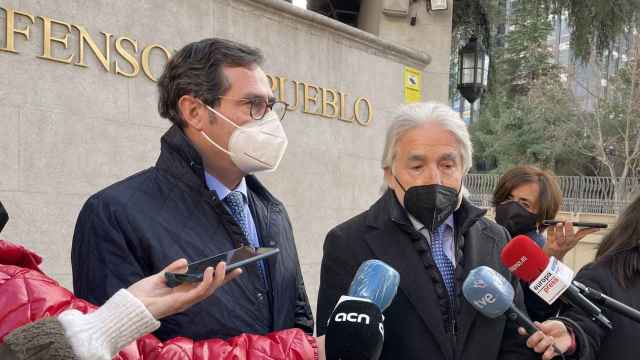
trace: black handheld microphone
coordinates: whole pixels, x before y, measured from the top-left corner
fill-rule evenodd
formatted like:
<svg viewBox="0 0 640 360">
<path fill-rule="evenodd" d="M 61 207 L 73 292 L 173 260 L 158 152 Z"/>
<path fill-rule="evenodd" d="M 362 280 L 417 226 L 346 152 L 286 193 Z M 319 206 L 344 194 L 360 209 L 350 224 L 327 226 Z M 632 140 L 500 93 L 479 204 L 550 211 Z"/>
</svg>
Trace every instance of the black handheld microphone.
<svg viewBox="0 0 640 360">
<path fill-rule="evenodd" d="M 606 295 L 601 292 L 586 286 L 579 282 L 574 280 L 573 285 L 578 288 L 583 295 L 592 300 L 606 307 L 611 310 L 632 320 L 640 323 L 640 311 L 637 310 L 621 302 Z"/>
<path fill-rule="evenodd" d="M 380 260 L 369 260 L 361 264 L 351 284 L 348 295 L 341 297 L 328 320 L 325 343 L 327 360 L 377 360 L 381 355 L 384 339 L 384 332 L 382 311 L 388 307 L 395 296 L 399 282 L 399 274 L 392 268 Z"/>
</svg>

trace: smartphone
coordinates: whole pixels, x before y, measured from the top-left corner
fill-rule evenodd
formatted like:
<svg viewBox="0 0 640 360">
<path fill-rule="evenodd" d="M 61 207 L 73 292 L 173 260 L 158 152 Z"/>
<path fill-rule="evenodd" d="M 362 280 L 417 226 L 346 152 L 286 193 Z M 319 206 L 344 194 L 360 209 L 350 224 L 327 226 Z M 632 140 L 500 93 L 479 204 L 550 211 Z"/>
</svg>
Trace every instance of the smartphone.
<svg viewBox="0 0 640 360">
<path fill-rule="evenodd" d="M 192 283 L 201 282 L 204 276 L 204 272 L 207 267 L 214 267 L 223 260 L 226 264 L 226 274 L 235 269 L 265 258 L 275 255 L 281 251 L 277 248 L 262 247 L 256 248 L 249 246 L 242 246 L 242 247 L 210 257 L 199 260 L 189 264 L 186 273 L 178 273 L 166 272 L 165 275 L 168 287 L 175 287 L 183 283 Z"/>
<path fill-rule="evenodd" d="M 572 222 L 573 226 L 579 227 L 594 228 L 603 228 L 603 229 L 608 227 L 608 225 L 604 223 L 600 223 L 580 222 Z M 553 220 L 544 220 L 542 224 L 546 226 L 551 226 L 555 225 L 559 223 L 565 223 L 565 221 Z"/>
</svg>

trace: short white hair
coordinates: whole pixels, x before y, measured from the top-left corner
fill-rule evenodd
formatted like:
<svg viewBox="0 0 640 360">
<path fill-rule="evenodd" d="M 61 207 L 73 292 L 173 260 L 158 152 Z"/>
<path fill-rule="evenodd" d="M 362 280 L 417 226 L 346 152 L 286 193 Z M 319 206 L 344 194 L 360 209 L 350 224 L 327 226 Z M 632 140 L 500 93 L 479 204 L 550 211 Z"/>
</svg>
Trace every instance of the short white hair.
<svg viewBox="0 0 640 360">
<path fill-rule="evenodd" d="M 462 161 L 463 171 L 466 174 L 472 166 L 472 145 L 467 127 L 460 115 L 448 106 L 444 104 L 433 102 L 423 102 L 421 103 L 414 103 L 400 106 L 393 114 L 391 124 L 387 130 L 384 149 L 381 164 L 383 169 L 388 168 L 392 168 L 397 152 L 397 143 L 399 139 L 409 131 L 428 123 L 432 123 L 437 124 L 443 128 L 452 132 L 458 143 L 458 150 L 461 156 Z"/>
</svg>

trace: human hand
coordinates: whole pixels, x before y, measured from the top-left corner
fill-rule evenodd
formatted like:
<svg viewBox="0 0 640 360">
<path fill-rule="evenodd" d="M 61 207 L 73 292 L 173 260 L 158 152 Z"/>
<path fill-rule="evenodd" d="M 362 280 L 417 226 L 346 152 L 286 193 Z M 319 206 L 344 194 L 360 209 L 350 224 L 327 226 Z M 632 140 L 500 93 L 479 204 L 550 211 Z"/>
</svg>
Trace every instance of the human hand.
<svg viewBox="0 0 640 360">
<path fill-rule="evenodd" d="M 237 269 L 230 273 L 225 275 L 225 262 L 217 264 L 214 277 L 214 268 L 208 267 L 204 273 L 203 281 L 198 283 L 185 283 L 173 288 L 167 287 L 164 272 L 179 272 L 184 273 L 187 269 L 187 259 L 180 259 L 173 262 L 160 272 L 140 280 L 132 285 L 127 289 L 130 293 L 140 300 L 154 317 L 158 320 L 165 317 L 185 310 L 195 304 L 212 295 L 216 290 L 227 282 L 237 277 L 242 273 L 242 269 Z"/>
<path fill-rule="evenodd" d="M 572 222 L 567 222 L 563 223 L 559 223 L 548 228 L 547 233 L 547 238 L 543 250 L 548 256 L 555 256 L 559 261 L 563 259 L 567 252 L 577 245 L 580 240 L 588 235 L 600 230 L 596 228 L 583 228 L 574 233 L 574 230 Z"/>
<path fill-rule="evenodd" d="M 323 335 L 316 338 L 316 339 L 318 347 L 318 360 L 325 360 L 326 358 L 325 345 L 325 335 Z"/>
<path fill-rule="evenodd" d="M 525 345 L 538 353 L 542 353 L 542 360 L 549 360 L 553 358 L 557 355 L 563 354 L 567 352 L 571 346 L 572 342 L 572 337 L 564 323 L 558 320 L 548 320 L 542 323 L 536 322 L 535 321 L 536 327 L 540 330 L 529 336 Z M 522 335 L 528 335 L 524 328 L 520 327 L 517 331 Z"/>
</svg>

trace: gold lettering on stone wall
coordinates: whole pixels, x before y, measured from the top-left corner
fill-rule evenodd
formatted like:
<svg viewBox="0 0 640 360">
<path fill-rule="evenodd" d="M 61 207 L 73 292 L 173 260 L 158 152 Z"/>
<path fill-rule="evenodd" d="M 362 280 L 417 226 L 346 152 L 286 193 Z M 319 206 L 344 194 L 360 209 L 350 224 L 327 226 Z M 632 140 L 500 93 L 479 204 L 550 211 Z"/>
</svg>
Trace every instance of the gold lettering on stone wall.
<svg viewBox="0 0 640 360">
<path fill-rule="evenodd" d="M 336 90 L 326 88 L 322 88 L 322 111 L 321 115 L 325 117 L 332 118 L 336 118 L 338 115 L 337 109 L 338 109 L 338 98 Z M 331 108 L 331 112 L 327 112 L 329 107 Z M 330 95 L 331 100 L 329 100 L 329 93 Z"/>
<path fill-rule="evenodd" d="M 301 82 L 297 80 L 292 80 L 291 83 L 293 86 L 293 92 L 292 90 L 294 100 L 290 104 L 288 108 L 289 111 L 294 111 L 298 109 L 299 105 L 299 93 L 298 89 Z M 285 95 L 285 86 L 283 86 L 277 90 L 279 93 L 283 93 L 282 94 L 283 99 Z M 284 79 L 286 78 L 281 78 Z"/>
<path fill-rule="evenodd" d="M 127 77 L 135 77 L 139 72 L 140 66 L 136 58 L 138 50 L 138 41 L 125 37 L 121 37 L 116 40 L 115 44 L 116 52 L 126 60 L 129 64 L 132 70 L 129 72 L 124 71 L 119 65 L 118 61 L 114 59 L 115 69 L 115 74 L 120 75 Z M 133 50 L 133 54 L 129 53 L 126 49 L 124 45 L 125 42 L 130 44 Z"/>
<path fill-rule="evenodd" d="M 142 69 L 146 76 L 153 81 L 157 81 L 157 77 L 151 73 L 150 65 L 150 61 L 151 51 L 154 49 L 159 49 L 163 51 L 166 56 L 167 62 L 171 57 L 172 55 L 170 51 L 163 46 L 158 44 L 149 45 L 143 49 L 141 57 Z"/>
<path fill-rule="evenodd" d="M 353 122 L 353 116 L 350 118 L 345 118 L 346 114 L 345 105 L 347 104 L 347 100 L 346 99 L 348 94 L 339 92 L 340 96 L 340 110 L 338 119 L 347 122 Z"/>
<path fill-rule="evenodd" d="M 360 125 L 365 126 L 369 125 L 372 119 L 373 113 L 370 101 L 367 98 L 363 97 L 359 97 L 355 102 L 353 112 L 354 110 L 354 115 L 355 119 Z M 360 113 L 361 108 L 360 106 L 363 102 L 366 106 L 367 112 L 367 121 L 363 122 L 361 118 L 361 111 Z"/>
<path fill-rule="evenodd" d="M 141 72 L 155 83 L 160 75 L 152 73 L 152 68 L 158 69 L 171 59 L 174 52 L 159 44 L 151 44 L 143 47 L 137 40 L 124 36 L 116 36 L 107 32 L 100 32 L 100 36 L 93 36 L 84 26 L 70 23 L 45 16 L 35 16 L 30 13 L 0 6 L 0 10 L 5 12 L 5 23 L 0 29 L 4 29 L 4 47 L 0 47 L 0 52 L 19 54 L 16 45 L 16 35 L 20 35 L 27 41 L 31 41 L 31 31 L 34 26 L 42 26 L 42 53 L 35 57 L 64 64 L 71 64 L 77 54 L 77 60 L 73 65 L 85 68 L 89 67 L 86 54 L 91 52 L 104 70 L 115 75 L 130 78 L 138 76 Z M 370 125 L 373 117 L 373 106 L 367 97 L 359 97 L 350 105 L 347 93 L 336 89 L 328 88 L 296 80 L 288 80 L 283 76 L 267 75 L 272 91 L 278 100 L 288 103 L 288 111 L 300 110 L 304 113 L 366 126 Z M 72 38 L 77 39 L 78 54 L 73 53 L 69 45 Z M 352 109 L 352 114 L 348 116 L 347 111 Z"/>
<path fill-rule="evenodd" d="M 6 26 L 5 31 L 6 31 L 5 40 L 5 47 L 0 49 L 0 51 L 5 51 L 15 53 L 17 53 L 15 46 L 15 34 L 20 34 L 24 36 L 26 40 L 30 40 L 30 28 L 28 24 L 24 28 L 20 29 L 15 28 L 15 21 L 16 15 L 19 15 L 28 18 L 32 25 L 35 21 L 34 16 L 28 13 L 24 12 L 17 11 L 10 8 L 5 9 Z"/>
<path fill-rule="evenodd" d="M 311 111 L 310 112 L 311 104 L 316 105 L 318 101 L 317 97 L 319 93 L 318 87 L 310 84 L 303 83 L 303 100 L 304 98 L 303 107 L 303 113 L 306 113 L 316 115 L 320 115 L 320 113 Z M 311 89 L 313 89 L 313 93 L 311 96 Z"/>
<path fill-rule="evenodd" d="M 43 16 L 38 16 L 43 22 L 43 51 L 41 56 L 37 56 L 39 58 L 64 63 L 71 63 L 73 56 L 72 54 L 65 58 L 57 58 L 53 56 L 52 49 L 53 41 L 63 45 L 66 50 L 68 47 L 68 38 L 71 31 L 71 25 L 65 22 L 59 21 Z M 66 32 L 62 38 L 52 36 L 52 27 L 54 24 L 63 26 L 66 28 Z"/>
<path fill-rule="evenodd" d="M 117 37 L 107 32 L 100 32 L 100 36 L 93 36 L 84 26 L 70 23 L 45 16 L 37 16 L 10 8 L 0 7 L 0 11 L 4 11 L 6 24 L 0 30 L 4 28 L 4 47 L 0 47 L 0 51 L 17 54 L 20 52 L 16 48 L 16 34 L 21 35 L 29 42 L 31 35 L 31 27 L 40 25 L 40 19 L 42 28 L 42 54 L 35 56 L 38 58 L 70 65 L 77 54 L 77 59 L 73 65 L 85 68 L 90 66 L 87 62 L 87 53 L 92 53 L 104 70 L 115 75 L 132 78 L 138 76 L 142 67 L 143 72 L 151 81 L 157 81 L 157 74 L 152 73 L 152 59 L 156 59 L 156 53 L 161 54 L 161 61 L 168 61 L 174 52 L 159 44 L 152 44 L 144 47 L 139 54 L 138 48 L 142 47 L 137 40 L 125 36 Z M 77 39 L 78 47 L 77 53 L 69 53 L 72 38 Z M 23 26 L 18 26 L 19 22 L 28 22 Z M 164 63 L 158 62 L 158 68 L 163 67 Z M 114 52 L 112 46 L 116 48 Z M 85 51 L 88 46 L 89 51 Z"/>
<path fill-rule="evenodd" d="M 75 65 L 83 67 L 89 67 L 85 62 L 85 56 L 84 45 L 88 44 L 90 48 L 102 65 L 107 72 L 111 71 L 110 70 L 110 41 L 112 34 L 101 32 L 104 36 L 104 53 L 98 48 L 95 42 L 84 27 L 76 25 L 72 26 L 78 29 L 79 35 L 79 60 Z"/>
<path fill-rule="evenodd" d="M 267 75 L 271 89 L 277 99 L 288 103 L 290 111 L 298 110 L 300 94 L 302 94 L 302 112 L 308 114 L 321 116 L 327 118 L 340 120 L 345 122 L 356 123 L 362 126 L 369 126 L 372 120 L 374 112 L 373 107 L 369 99 L 365 97 L 358 97 L 350 106 L 348 98 L 348 93 L 333 89 L 314 85 L 307 83 L 294 80 L 287 81 L 287 78 L 283 76 Z M 348 110 L 353 112 L 347 115 Z"/>
</svg>

